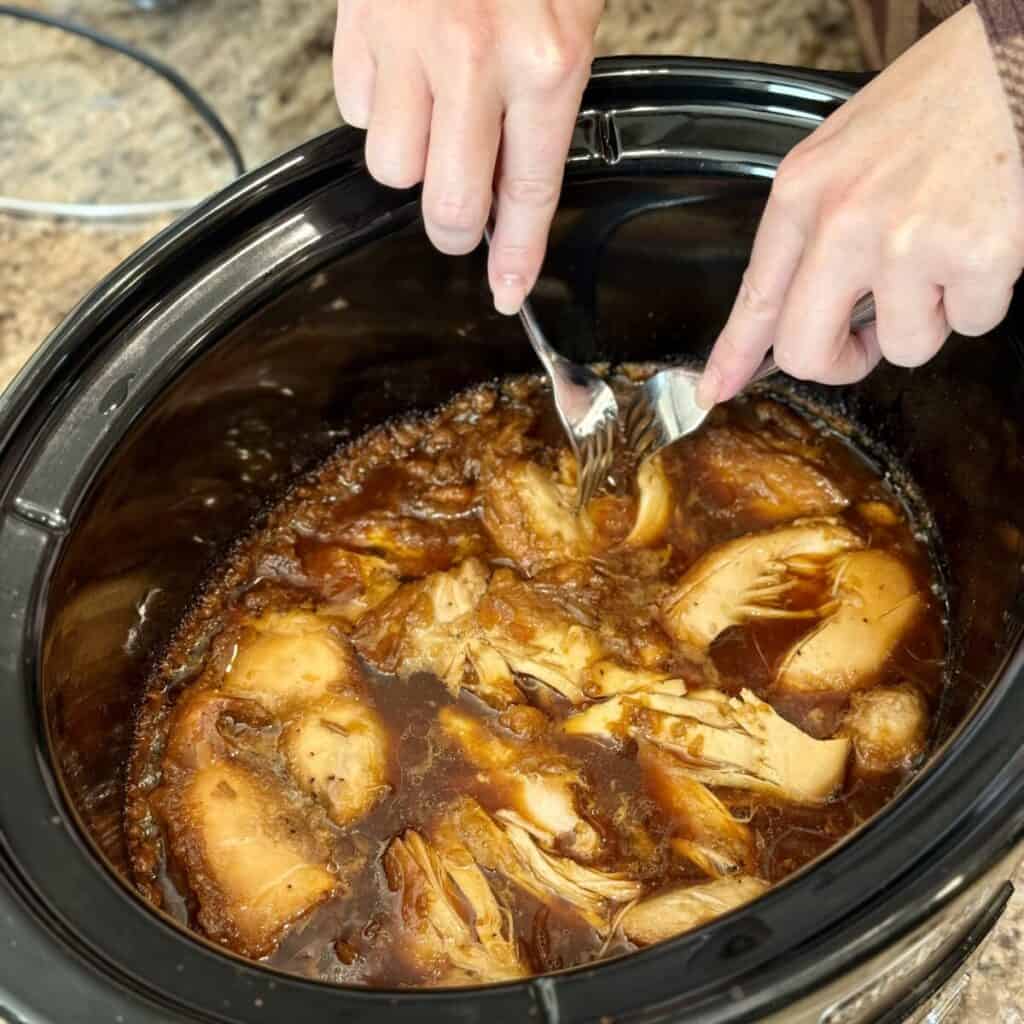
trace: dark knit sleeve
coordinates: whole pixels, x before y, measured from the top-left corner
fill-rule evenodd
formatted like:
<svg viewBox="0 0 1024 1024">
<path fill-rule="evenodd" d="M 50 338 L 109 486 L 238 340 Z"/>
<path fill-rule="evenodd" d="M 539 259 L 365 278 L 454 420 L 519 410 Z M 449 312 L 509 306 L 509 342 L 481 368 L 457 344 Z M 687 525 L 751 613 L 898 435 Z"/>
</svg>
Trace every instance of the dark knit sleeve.
<svg viewBox="0 0 1024 1024">
<path fill-rule="evenodd" d="M 1019 143 L 1024 151 L 1024 0 L 974 0 L 976 8 L 985 27 L 1012 115 Z"/>
</svg>

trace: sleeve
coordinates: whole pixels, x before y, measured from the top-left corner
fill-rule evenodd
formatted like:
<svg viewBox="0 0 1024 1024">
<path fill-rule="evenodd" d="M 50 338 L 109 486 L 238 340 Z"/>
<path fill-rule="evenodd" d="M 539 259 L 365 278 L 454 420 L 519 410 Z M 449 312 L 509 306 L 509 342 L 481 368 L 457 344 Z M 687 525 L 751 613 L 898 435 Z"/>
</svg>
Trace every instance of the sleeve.
<svg viewBox="0 0 1024 1024">
<path fill-rule="evenodd" d="M 985 27 L 1016 129 L 1018 139 L 1024 150 L 1024 0 L 975 0 L 975 6 Z"/>
</svg>

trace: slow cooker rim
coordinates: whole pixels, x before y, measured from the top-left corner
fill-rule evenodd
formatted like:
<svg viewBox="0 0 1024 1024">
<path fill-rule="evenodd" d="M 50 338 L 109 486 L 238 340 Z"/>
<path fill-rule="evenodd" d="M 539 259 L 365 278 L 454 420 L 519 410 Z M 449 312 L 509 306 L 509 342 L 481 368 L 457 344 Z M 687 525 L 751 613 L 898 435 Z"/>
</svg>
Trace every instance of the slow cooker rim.
<svg viewBox="0 0 1024 1024">
<path fill-rule="evenodd" d="M 149 261 L 155 262 L 167 256 L 175 245 L 184 245 L 193 229 L 199 230 L 203 227 L 201 218 L 189 218 L 168 230 L 168 237 L 159 245 L 155 245 L 149 255 L 145 250 L 129 261 L 129 265 L 111 276 L 105 284 L 100 286 L 100 295 L 87 299 L 75 314 L 50 338 L 54 345 L 61 344 L 72 348 L 86 340 L 96 328 L 95 323 L 90 326 L 89 321 L 98 316 L 104 293 L 113 302 L 124 300 L 132 284 L 131 279 Z M 599 968 L 581 968 L 569 973 L 539 980 L 545 983 L 545 988 L 577 980 L 582 983 L 593 983 L 594 971 L 599 971 L 602 978 L 610 978 L 624 965 L 638 965 L 642 962 L 655 966 L 682 952 L 684 948 L 696 949 L 698 945 L 694 941 L 699 937 L 701 947 L 713 944 L 714 938 L 734 923 L 735 917 L 730 915 L 694 936 L 684 936 L 670 943 L 603 965 Z M 11 440 L 18 422 L 25 422 L 17 414 L 21 412 L 15 399 L 19 394 L 24 399 L 25 393 L 40 376 L 46 376 L 41 369 L 44 353 L 40 353 L 39 361 L 34 360 L 18 380 L 15 393 L 0 404 L 0 435 Z M 287 180 L 289 170 L 294 168 L 285 157 L 276 164 L 277 170 L 267 169 L 261 180 L 252 186 L 258 192 L 266 188 L 275 174 L 283 174 Z M 997 690 L 1012 686 L 1013 680 L 1020 676 L 1020 657 L 1002 675 Z M 786 883 L 764 898 L 764 907 L 768 906 L 770 901 L 778 903 L 789 890 L 802 880 L 796 879 Z M 129 895 L 109 873 L 107 866 L 97 862 L 93 865 L 105 874 L 108 880 L 118 886 L 119 894 L 125 897 Z M 42 626 L 44 611 L 40 603 L 35 609 L 33 630 L 38 633 Z M 209 204 L 211 216 L 225 216 L 227 198 L 222 205 L 213 201 Z M 343 145 L 344 153 L 349 157 L 358 144 L 355 139 L 338 139 Z M 311 984 L 318 990 L 336 991 L 347 996 L 352 996 L 354 990 L 348 989 L 333 990 L 320 984 L 296 982 L 300 985 Z M 84 849 L 85 837 L 76 836 L 80 853 L 90 860 L 94 857 L 93 851 Z M 889 812 L 872 822 L 865 831 L 865 835 L 873 831 L 877 832 Z M 315 151 L 317 146 L 329 146 L 334 136 L 314 140 L 309 146 Z M 452 997 L 448 992 L 427 995 L 432 1004 Z M 236 198 L 240 203 L 249 194 L 246 187 L 240 185 Z M 997 789 L 1001 773 L 997 773 L 988 780 L 992 789 Z M 818 866 L 825 866 L 845 851 L 839 850 L 824 861 Z M 715 66 L 738 67 L 731 62 L 706 62 Z M 477 995 L 505 987 L 499 986 L 477 990 Z M 45 555 L 47 561 L 55 557 L 57 552 L 51 548 Z M 384 1000 L 392 997 L 392 993 L 372 993 Z M 677 69 L 682 59 L 664 62 Z M 40 748 L 37 753 L 44 762 L 47 756 L 45 749 Z M 246 964 L 247 969 L 269 973 L 257 966 Z M 635 70 L 635 62 L 625 62 L 627 71 Z M 173 935 L 178 939 L 187 938 L 184 934 L 174 929 Z M 465 998 L 465 990 L 454 990 L 457 998 Z M 130 897 L 139 910 L 145 910 L 135 897 Z M 230 959 L 217 954 L 218 961 L 232 963 Z M 59 353 L 61 362 L 73 353 Z M 280 983 L 284 983 L 281 975 L 271 974 Z M 1003 777 L 1011 772 L 1008 765 L 1002 772 Z M 798 76 L 802 80 L 812 75 L 808 73 Z M 1016 769 L 1019 774 L 1020 762 L 1019 756 L 1016 763 Z M 36 594 L 41 603 L 46 595 Z M 329 152 L 323 152 L 322 156 L 331 159 Z M 94 358 L 100 357 L 100 353 L 89 353 Z M 148 920 L 154 920 L 154 915 L 150 914 Z M 37 736 L 37 742 L 41 743 L 42 737 Z M 1021 827 L 1018 820 L 1015 827 Z M 50 342 L 44 348 L 49 349 Z M 54 798 L 52 790 L 49 795 Z"/>
</svg>

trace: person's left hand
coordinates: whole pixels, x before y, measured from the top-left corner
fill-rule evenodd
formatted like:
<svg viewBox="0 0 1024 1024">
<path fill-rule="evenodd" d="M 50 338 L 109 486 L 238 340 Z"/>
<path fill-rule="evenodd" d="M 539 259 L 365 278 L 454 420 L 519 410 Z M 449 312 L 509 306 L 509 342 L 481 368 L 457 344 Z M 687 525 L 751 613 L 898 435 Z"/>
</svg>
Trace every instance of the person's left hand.
<svg viewBox="0 0 1024 1024">
<path fill-rule="evenodd" d="M 951 331 L 974 337 L 991 329 L 1004 317 L 1024 260 L 1024 168 L 1011 115 L 981 19 L 970 5 L 930 33 L 829 118 L 785 158 L 779 167 L 735 305 L 710 357 L 698 392 L 704 406 L 733 397 L 746 383 L 770 347 L 780 368 L 796 377 L 831 384 L 851 383 L 867 374 L 881 358 L 905 368 L 920 365 L 937 353 Z M 877 324 L 852 335 L 848 320 L 856 300 L 873 291 L 877 310 Z"/>
</svg>

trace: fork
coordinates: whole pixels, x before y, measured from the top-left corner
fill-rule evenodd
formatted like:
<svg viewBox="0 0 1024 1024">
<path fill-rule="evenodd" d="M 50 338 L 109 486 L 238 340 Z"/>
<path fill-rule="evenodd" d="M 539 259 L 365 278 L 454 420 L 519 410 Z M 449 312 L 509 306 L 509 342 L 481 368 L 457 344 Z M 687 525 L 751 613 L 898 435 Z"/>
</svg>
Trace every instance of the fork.
<svg viewBox="0 0 1024 1024">
<path fill-rule="evenodd" d="M 625 414 L 624 424 L 625 442 L 637 465 L 675 441 L 696 431 L 710 413 L 696 402 L 696 388 L 702 372 L 677 366 L 656 373 L 632 392 Z M 850 325 L 853 331 L 861 330 L 875 321 L 875 308 L 873 296 L 868 294 L 858 301 L 851 312 Z M 780 372 L 770 354 L 752 375 L 747 386 Z"/>
<path fill-rule="evenodd" d="M 610 472 L 614 453 L 619 412 L 617 400 L 609 384 L 588 367 L 572 362 L 561 355 L 547 342 L 528 297 L 520 306 L 519 317 L 526 334 L 550 381 L 556 412 L 565 431 L 577 463 L 576 512 L 586 506 Z M 489 223 L 484 231 L 487 244 L 491 245 L 491 227 Z"/>
</svg>

